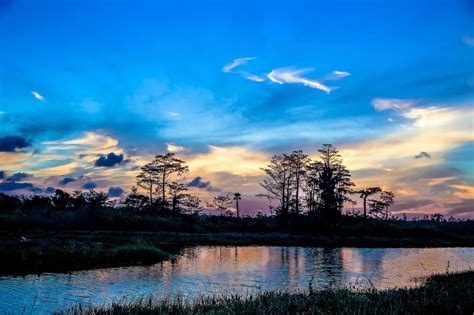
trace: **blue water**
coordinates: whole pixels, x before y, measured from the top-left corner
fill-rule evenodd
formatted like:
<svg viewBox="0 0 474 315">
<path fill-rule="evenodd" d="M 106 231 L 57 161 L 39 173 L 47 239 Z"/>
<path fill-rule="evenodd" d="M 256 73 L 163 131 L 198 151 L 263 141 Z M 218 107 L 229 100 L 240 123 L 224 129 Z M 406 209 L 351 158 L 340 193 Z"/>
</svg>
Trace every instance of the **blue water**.
<svg viewBox="0 0 474 315">
<path fill-rule="evenodd" d="M 442 272 L 469 269 L 474 261 L 474 248 L 427 248 L 423 249 L 397 248 L 380 248 L 374 249 L 352 248 L 339 248 L 331 249 L 300 247 L 219 247 L 199 246 L 185 249 L 175 261 L 169 261 L 146 267 L 132 267 L 101 269 L 61 274 L 48 273 L 21 277 L 0 277 L 0 313 L 46 314 L 69 307 L 77 303 L 87 306 L 98 305 L 124 298 L 177 293 L 189 296 L 204 294 L 223 294 L 261 290 L 288 289 L 305 289 L 311 284 L 314 289 L 335 286 L 356 286 L 360 288 L 375 287 L 379 289 L 397 287 L 413 286 L 420 282 L 420 277 Z"/>
</svg>

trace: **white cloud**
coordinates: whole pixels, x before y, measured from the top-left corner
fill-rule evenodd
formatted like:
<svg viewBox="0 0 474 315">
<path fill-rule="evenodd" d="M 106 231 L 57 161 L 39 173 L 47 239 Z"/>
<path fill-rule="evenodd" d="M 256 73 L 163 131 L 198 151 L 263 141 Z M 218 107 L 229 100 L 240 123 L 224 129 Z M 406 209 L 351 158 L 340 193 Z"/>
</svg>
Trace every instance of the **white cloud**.
<svg viewBox="0 0 474 315">
<path fill-rule="evenodd" d="M 276 83 L 281 84 L 287 83 L 288 84 L 302 84 L 306 86 L 324 91 L 329 94 L 336 87 L 330 87 L 325 85 L 318 81 L 305 78 L 301 76 L 305 73 L 312 71 L 311 68 L 300 69 L 284 68 L 280 68 L 271 71 L 267 76 L 270 80 Z"/>
<path fill-rule="evenodd" d="M 173 117 L 178 117 L 179 115 L 179 113 L 173 112 L 168 112 L 169 115 Z"/>
<path fill-rule="evenodd" d="M 248 73 L 244 73 L 246 74 L 243 74 L 246 79 L 257 82 L 261 82 L 265 81 L 265 79 L 259 76 L 252 74 Z"/>
<path fill-rule="evenodd" d="M 186 150 L 186 148 L 185 147 L 172 144 L 168 144 L 167 142 L 166 147 L 167 145 L 167 151 L 170 152 L 180 152 Z"/>
<path fill-rule="evenodd" d="M 222 70 L 224 72 L 232 72 L 233 70 L 234 69 L 246 63 L 251 60 L 255 59 L 255 57 L 245 57 L 243 58 L 239 58 L 232 60 L 234 61 L 230 63 L 225 65 Z"/>
<path fill-rule="evenodd" d="M 376 98 L 374 99 L 373 99 L 371 103 L 374 108 L 378 111 L 382 111 L 391 109 L 392 110 L 402 110 L 410 108 L 410 107 L 416 103 L 416 101 L 414 100 L 394 99 Z"/>
<path fill-rule="evenodd" d="M 44 97 L 38 92 L 36 91 L 31 91 L 31 94 L 37 99 L 43 101 L 45 101 Z"/>
</svg>

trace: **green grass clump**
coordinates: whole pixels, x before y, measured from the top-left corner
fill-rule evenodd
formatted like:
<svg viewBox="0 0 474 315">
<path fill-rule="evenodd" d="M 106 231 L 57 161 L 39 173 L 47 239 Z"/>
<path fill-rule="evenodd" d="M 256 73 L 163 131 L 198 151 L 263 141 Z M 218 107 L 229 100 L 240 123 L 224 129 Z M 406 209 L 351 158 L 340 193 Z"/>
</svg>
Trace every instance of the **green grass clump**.
<svg viewBox="0 0 474 315">
<path fill-rule="evenodd" d="M 194 299 L 189 299 L 179 296 L 156 299 L 151 298 L 132 301 L 122 301 L 91 309 L 84 309 L 79 305 L 67 310 L 60 312 L 60 314 L 89 315 L 136 314 L 474 314 L 474 271 L 430 276 L 423 285 L 416 288 L 394 289 L 388 290 L 352 291 L 348 289 L 330 289 L 322 291 L 309 290 L 304 292 L 263 292 L 252 294 L 202 297 Z"/>
</svg>

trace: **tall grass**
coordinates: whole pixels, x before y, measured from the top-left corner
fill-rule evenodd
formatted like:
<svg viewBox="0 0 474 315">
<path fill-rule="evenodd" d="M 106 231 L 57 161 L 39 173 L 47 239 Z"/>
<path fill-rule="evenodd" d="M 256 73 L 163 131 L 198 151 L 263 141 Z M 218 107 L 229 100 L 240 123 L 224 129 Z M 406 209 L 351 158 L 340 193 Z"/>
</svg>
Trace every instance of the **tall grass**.
<svg viewBox="0 0 474 315">
<path fill-rule="evenodd" d="M 311 290 L 295 292 L 262 292 L 254 294 L 240 294 L 221 296 L 202 296 L 198 298 L 190 299 L 179 296 L 155 299 L 151 298 L 130 301 L 124 300 L 92 309 L 85 309 L 79 304 L 67 310 L 58 313 L 62 314 L 78 315 L 147 314 L 474 314 L 474 271 L 467 272 L 430 276 L 423 285 L 415 288 L 395 289 L 379 291 L 374 289 L 368 291 L 344 289 L 330 289 L 322 291 L 315 291 Z"/>
</svg>

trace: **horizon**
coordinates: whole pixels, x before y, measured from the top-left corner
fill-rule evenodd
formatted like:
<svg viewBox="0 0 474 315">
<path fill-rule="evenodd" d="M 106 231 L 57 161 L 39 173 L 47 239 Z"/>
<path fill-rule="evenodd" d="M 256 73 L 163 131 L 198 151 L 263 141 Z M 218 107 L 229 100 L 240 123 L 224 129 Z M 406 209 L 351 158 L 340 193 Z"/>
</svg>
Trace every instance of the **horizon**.
<svg viewBox="0 0 474 315">
<path fill-rule="evenodd" d="M 259 185 L 272 155 L 301 149 L 314 160 L 322 143 L 332 143 L 338 148 L 357 188 L 377 186 L 397 194 L 391 213 L 419 216 L 437 213 L 462 218 L 473 218 L 474 202 L 474 1 L 367 1 L 359 4 L 343 1 L 298 2 L 300 7 L 289 2 L 207 1 L 137 1 L 134 7 L 127 1 L 78 1 L 72 5 L 55 1 L 8 1 L 0 2 L 0 30 L 4 47 L 0 53 L 0 194 L 50 194 L 52 188 L 68 191 L 93 189 L 106 192 L 113 188 L 121 196 L 130 191 L 140 167 L 151 161 L 155 154 L 174 153 L 188 163 L 190 171 L 182 180 L 194 194 L 206 201 L 216 194 L 242 193 L 242 214 L 255 214 L 257 210 L 268 211 L 268 202 L 254 196 L 264 190 Z"/>
</svg>

